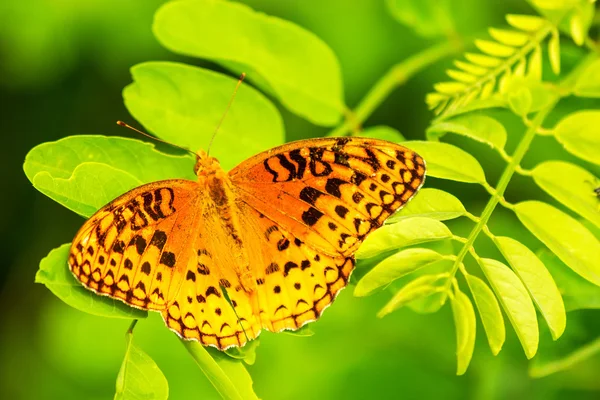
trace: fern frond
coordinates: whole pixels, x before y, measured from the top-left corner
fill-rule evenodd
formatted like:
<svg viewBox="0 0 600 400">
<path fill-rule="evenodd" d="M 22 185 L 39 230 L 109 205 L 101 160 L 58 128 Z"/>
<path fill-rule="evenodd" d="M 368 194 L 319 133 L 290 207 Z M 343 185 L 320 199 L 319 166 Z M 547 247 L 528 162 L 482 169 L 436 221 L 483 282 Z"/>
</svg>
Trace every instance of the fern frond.
<svg viewBox="0 0 600 400">
<path fill-rule="evenodd" d="M 549 47 L 549 56 L 552 68 L 557 75 L 560 71 L 559 36 L 557 28 L 553 23 L 541 17 L 521 15 L 507 15 L 506 19 L 511 29 L 489 28 L 489 34 L 493 40 L 476 39 L 474 44 L 482 53 L 468 53 L 464 55 L 465 60 L 457 60 L 453 63 L 459 69 L 451 69 L 445 72 L 453 81 L 439 83 L 434 86 L 435 92 L 427 95 L 426 101 L 429 107 L 437 114 L 447 114 L 467 105 L 477 99 L 485 99 L 493 95 L 496 90 L 501 91 L 503 87 L 511 76 L 529 77 L 540 81 L 542 68 L 541 47 L 542 43 L 550 36 Z"/>
</svg>

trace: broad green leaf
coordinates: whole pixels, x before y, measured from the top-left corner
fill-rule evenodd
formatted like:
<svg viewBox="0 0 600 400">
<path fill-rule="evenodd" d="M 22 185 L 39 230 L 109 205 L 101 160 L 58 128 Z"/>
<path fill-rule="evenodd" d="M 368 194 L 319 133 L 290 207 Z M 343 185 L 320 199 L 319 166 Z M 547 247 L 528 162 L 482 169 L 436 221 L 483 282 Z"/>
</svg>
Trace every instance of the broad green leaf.
<svg viewBox="0 0 600 400">
<path fill-rule="evenodd" d="M 451 0 L 387 0 L 386 2 L 391 14 L 396 20 L 412 29 L 421 36 L 426 37 L 439 37 L 451 34 L 455 30 L 451 15 L 452 13 Z"/>
<path fill-rule="evenodd" d="M 206 149 L 226 109 L 237 81 L 235 78 L 209 70 L 171 62 L 149 62 L 135 65 L 131 70 L 134 82 L 126 87 L 123 92 L 125 104 L 132 115 L 151 132 L 168 141 L 195 151 Z M 242 84 L 237 93 L 235 99 L 214 140 L 211 154 L 217 157 L 225 169 L 231 169 L 240 162 L 262 151 L 284 143 L 284 130 L 281 118 L 277 109 L 266 97 L 250 85 Z"/>
<path fill-rule="evenodd" d="M 491 94 L 495 86 L 495 81 L 493 80 L 485 84 L 482 90 L 481 99 L 472 100 L 466 104 L 449 111 L 441 116 L 435 123 L 441 120 L 448 119 L 455 116 L 465 114 L 474 111 L 492 108 L 499 108 L 506 107 L 506 100 L 499 94 Z M 484 91 L 489 90 L 488 96 L 484 96 Z"/>
<path fill-rule="evenodd" d="M 452 233 L 443 223 L 431 218 L 415 217 L 400 220 L 396 223 L 383 226 L 371 234 L 360 247 L 356 254 L 356 258 L 363 259 L 373 257 L 383 252 L 425 242 L 444 239 L 452 237 Z"/>
<path fill-rule="evenodd" d="M 466 371 L 470 363 L 473 353 L 475 343 L 476 331 L 476 320 L 473 306 L 469 298 L 462 292 L 458 289 L 451 301 L 455 326 L 457 342 L 457 375 L 463 375 Z"/>
<path fill-rule="evenodd" d="M 600 309 L 600 287 L 581 277 L 569 268 L 552 253 L 545 249 L 537 253 L 540 259 L 548 269 L 552 275 L 562 296 L 567 311 L 582 309 Z"/>
<path fill-rule="evenodd" d="M 532 171 L 532 175 L 537 185 L 557 200 L 591 222 L 600 228 L 600 220 L 599 203 L 593 191 L 597 185 L 598 180 L 595 176 L 584 169 L 572 163 L 561 161 L 546 161 L 536 166 Z"/>
<path fill-rule="evenodd" d="M 552 31 L 552 35 L 548 43 L 548 53 L 550 61 L 551 66 L 554 74 L 559 75 L 561 66 L 560 51 L 560 40 L 558 31 L 556 29 Z"/>
<path fill-rule="evenodd" d="M 578 274 L 593 283 L 600 285 L 600 243 L 596 237 L 578 221 L 565 213 L 545 203 L 537 201 L 525 201 L 515 205 L 514 209 L 520 221 L 541 241 L 567 265 Z"/>
<path fill-rule="evenodd" d="M 44 143 L 33 148 L 27 155 L 23 167 L 27 176 L 36 188 L 64 206 L 85 217 L 89 217 L 99 208 L 123 193 L 143 183 L 167 179 L 179 178 L 196 179 L 193 171 L 194 161 L 191 156 L 174 156 L 156 150 L 154 145 L 131 139 L 99 136 L 72 136 L 53 142 Z"/>
<path fill-rule="evenodd" d="M 591 63 L 578 77 L 574 87 L 573 92 L 576 96 L 598 98 L 600 97 L 600 58 Z"/>
<path fill-rule="evenodd" d="M 354 291 L 354 295 L 358 297 L 363 297 L 371 294 L 395 280 L 419 269 L 441 260 L 443 256 L 435 251 L 423 248 L 409 248 L 401 251 L 385 259 L 368 272 L 365 275 L 357 284 Z"/>
<path fill-rule="evenodd" d="M 517 90 L 513 92 L 507 93 L 508 103 L 512 111 L 517 115 L 524 117 L 531 112 L 532 105 L 533 101 L 531 93 L 527 88 L 522 87 Z"/>
<path fill-rule="evenodd" d="M 477 183 L 485 183 L 485 176 L 482 167 L 476 159 L 468 153 L 457 147 L 449 144 L 438 142 L 414 141 L 407 141 L 402 144 L 418 153 L 425 160 L 428 176 L 462 182 Z"/>
<path fill-rule="evenodd" d="M 524 284 L 532 298 L 549 326 L 553 339 L 556 340 L 562 335 L 566 326 L 566 316 L 564 304 L 560 293 L 552 277 L 544 265 L 530 249 L 518 241 L 509 237 L 497 236 L 494 241 L 505 258 Z"/>
<path fill-rule="evenodd" d="M 448 293 L 445 291 L 439 291 L 424 297 L 418 298 L 407 303 L 406 306 L 415 312 L 422 314 L 430 314 L 439 311 L 443 306 L 448 298 Z M 447 276 L 445 282 L 447 282 L 449 278 L 449 273 L 452 269 L 454 263 L 453 260 L 447 259 L 443 259 L 431 264 L 412 273 L 414 277 L 426 275 L 432 275 L 437 274 L 443 276 L 444 272 Z M 397 280 L 388 287 L 394 292 L 396 291 L 392 288 L 399 282 Z M 452 252 L 452 245 L 448 239 L 447 241 L 449 249 Z M 438 252 L 444 251 L 440 249 Z"/>
<path fill-rule="evenodd" d="M 430 188 L 423 188 L 418 193 L 410 202 L 386 221 L 386 223 L 394 223 L 406 218 L 411 218 L 416 216 L 434 219 L 441 221 L 453 219 L 466 215 L 466 211 L 460 200 L 451 194 L 438 189 Z"/>
<path fill-rule="evenodd" d="M 133 332 L 127 333 L 127 346 L 125 356 L 117 378 L 115 400 L 167 400 L 169 391 L 167 380 L 155 362 L 140 348 L 133 341 Z"/>
<path fill-rule="evenodd" d="M 416 278 L 402 287 L 384 307 L 378 312 L 377 316 L 381 318 L 415 300 L 426 297 L 444 290 L 444 285 L 447 279 L 447 274 L 440 275 L 427 275 Z"/>
<path fill-rule="evenodd" d="M 79 310 L 98 316 L 116 318 L 138 319 L 147 317 L 147 312 L 127 305 L 118 300 L 96 294 L 82 286 L 80 282 L 76 280 L 70 271 L 67 262 L 69 251 L 71 244 L 69 243 L 54 249 L 44 258 L 40 261 L 40 267 L 35 276 L 35 282 L 43 284 L 55 295 L 65 303 Z"/>
<path fill-rule="evenodd" d="M 441 138 L 447 132 L 451 132 L 469 137 L 473 139 L 497 148 L 503 149 L 506 142 L 507 134 L 503 125 L 495 119 L 484 115 L 463 115 L 451 119 L 445 120 L 431 126 L 426 133 L 429 140 Z"/>
<path fill-rule="evenodd" d="M 600 126 L 600 111 L 594 110 L 584 110 L 570 114 L 558 122 L 554 129 L 554 133 L 558 141 L 564 146 L 566 150 L 578 157 L 590 162 L 600 165 L 600 136 L 598 133 L 598 126 Z"/>
<path fill-rule="evenodd" d="M 539 341 L 539 334 L 535 308 L 525 287 L 521 281 L 511 269 L 497 260 L 485 258 L 480 258 L 480 265 L 516 332 L 528 359 L 532 358 L 536 354 Z"/>
<path fill-rule="evenodd" d="M 222 398 L 236 400 L 256 400 L 258 399 L 252 387 L 253 383 L 251 377 L 241 361 L 233 359 L 224 353 L 215 349 L 210 349 L 205 347 L 197 341 L 192 341 L 182 340 L 183 344 L 211 383 L 215 388 Z"/>
<path fill-rule="evenodd" d="M 485 330 L 489 345 L 493 355 L 497 355 L 500 351 L 505 341 L 505 326 L 502 314 L 497 300 L 494 294 L 487 284 L 482 280 L 473 275 L 467 275 L 467 281 L 479 313 Z"/>
<path fill-rule="evenodd" d="M 556 93 L 548 86 L 542 82 L 533 78 L 516 76 L 511 76 L 506 82 L 504 89 L 504 94 L 513 112 L 521 116 L 525 116 L 529 113 L 538 111 L 544 108 L 555 99 Z"/>
<path fill-rule="evenodd" d="M 260 340 L 256 339 L 248 342 L 245 346 L 241 347 L 232 347 L 224 351 L 230 357 L 237 359 L 242 360 L 248 365 L 253 365 L 256 360 L 256 350 L 260 343 Z"/>
<path fill-rule="evenodd" d="M 367 128 L 358 134 L 358 136 L 371 138 L 390 141 L 390 142 L 397 143 L 401 142 L 405 140 L 404 136 L 398 131 L 396 129 L 386 126 L 376 126 Z"/>
<path fill-rule="evenodd" d="M 206 59 L 216 62 L 237 73 L 247 72 L 249 80 L 279 99 L 286 108 L 318 125 L 332 126 L 338 122 L 344 110 L 342 78 L 339 64 L 333 51 L 317 36 L 293 23 L 255 11 L 245 5 L 236 2 L 207 0 L 182 0 L 167 3 L 156 12 L 153 30 L 155 35 L 164 46 L 177 53 Z M 228 90 L 222 95 L 228 98 L 232 90 Z"/>
<path fill-rule="evenodd" d="M 537 16 L 527 15 L 521 15 L 507 14 L 506 17 L 507 22 L 512 26 L 518 29 L 528 32 L 533 32 L 538 30 L 542 28 L 548 22 L 545 20 Z"/>
</svg>

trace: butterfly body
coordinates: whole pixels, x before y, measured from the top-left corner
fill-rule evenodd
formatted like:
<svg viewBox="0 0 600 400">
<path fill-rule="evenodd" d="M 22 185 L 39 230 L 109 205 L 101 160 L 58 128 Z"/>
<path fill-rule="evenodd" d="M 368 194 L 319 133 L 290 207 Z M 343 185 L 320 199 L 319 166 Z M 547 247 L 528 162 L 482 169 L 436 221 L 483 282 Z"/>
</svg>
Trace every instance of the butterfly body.
<svg viewBox="0 0 600 400">
<path fill-rule="evenodd" d="M 233 346 L 242 346 L 265 329 L 276 332 L 286 329 L 294 330 L 317 319 L 347 283 L 354 266 L 354 253 L 365 238 L 414 195 L 423 183 L 425 171 L 424 161 L 413 152 L 399 145 L 379 140 L 356 138 L 303 140 L 269 150 L 247 160 L 228 173 L 223 170 L 216 159 L 199 151 L 195 168 L 198 181 L 172 180 L 150 183 L 134 189 L 109 203 L 87 221 L 73 240 L 69 261 L 70 270 L 87 288 L 140 308 L 159 311 L 168 326 L 182 337 L 223 349 Z"/>
</svg>

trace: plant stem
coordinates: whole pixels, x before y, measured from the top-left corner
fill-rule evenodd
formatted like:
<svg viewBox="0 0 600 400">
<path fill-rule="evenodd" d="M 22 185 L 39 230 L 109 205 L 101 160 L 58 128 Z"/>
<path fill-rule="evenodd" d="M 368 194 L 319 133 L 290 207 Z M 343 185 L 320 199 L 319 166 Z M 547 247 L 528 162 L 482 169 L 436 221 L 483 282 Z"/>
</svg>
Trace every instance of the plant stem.
<svg viewBox="0 0 600 400">
<path fill-rule="evenodd" d="M 553 361 L 541 366 L 534 366 L 530 369 L 529 373 L 530 377 L 539 378 L 550 375 L 557 372 L 565 370 L 580 362 L 590 358 L 600 352 L 600 337 L 587 344 L 561 359 Z"/>
<path fill-rule="evenodd" d="M 327 136 L 345 136 L 348 132 L 358 130 L 360 124 L 364 123 L 373 112 L 390 94 L 394 89 L 408 81 L 412 76 L 443 58 L 462 50 L 462 44 L 454 41 L 450 41 L 435 45 L 395 65 L 375 84 L 361 101 L 352 113 L 352 118 L 347 118 L 344 123 L 327 134 Z"/>
</svg>

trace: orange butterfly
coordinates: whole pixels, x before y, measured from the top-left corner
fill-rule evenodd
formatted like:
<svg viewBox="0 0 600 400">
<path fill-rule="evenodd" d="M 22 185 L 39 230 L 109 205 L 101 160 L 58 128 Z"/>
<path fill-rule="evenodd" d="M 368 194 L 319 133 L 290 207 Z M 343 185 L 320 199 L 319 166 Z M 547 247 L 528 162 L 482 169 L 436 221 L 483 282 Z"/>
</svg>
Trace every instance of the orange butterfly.
<svg viewBox="0 0 600 400">
<path fill-rule="evenodd" d="M 422 158 L 407 148 L 387 141 L 355 137 L 302 140 L 271 149 L 246 160 L 226 174 L 216 159 L 199 150 L 194 170 L 198 177 L 197 181 L 175 179 L 150 183 L 131 190 L 103 207 L 84 224 L 73 240 L 68 262 L 75 277 L 94 292 L 112 297 L 139 308 L 160 311 L 167 326 L 181 336 L 221 349 L 242 345 L 258 336 L 262 328 L 275 332 L 297 329 L 318 318 L 347 284 L 355 263 L 353 255 L 369 233 L 376 229 L 418 191 L 424 181 L 425 165 Z"/>
</svg>

